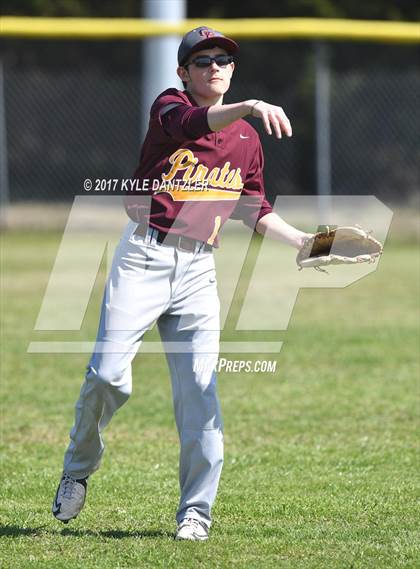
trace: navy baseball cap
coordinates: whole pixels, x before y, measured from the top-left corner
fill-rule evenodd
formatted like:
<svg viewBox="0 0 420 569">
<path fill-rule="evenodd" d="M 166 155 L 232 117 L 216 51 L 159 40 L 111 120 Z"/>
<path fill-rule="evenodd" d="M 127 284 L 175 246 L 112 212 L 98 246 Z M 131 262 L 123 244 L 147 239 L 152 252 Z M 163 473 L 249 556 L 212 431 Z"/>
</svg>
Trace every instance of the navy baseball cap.
<svg viewBox="0 0 420 569">
<path fill-rule="evenodd" d="M 231 39 L 225 36 L 221 33 L 213 29 L 203 26 L 202 27 L 196 28 L 184 35 L 178 50 L 178 63 L 181 67 L 185 63 L 190 54 L 209 47 L 218 46 L 226 50 L 229 55 L 233 55 L 239 48 L 238 44 Z"/>
</svg>

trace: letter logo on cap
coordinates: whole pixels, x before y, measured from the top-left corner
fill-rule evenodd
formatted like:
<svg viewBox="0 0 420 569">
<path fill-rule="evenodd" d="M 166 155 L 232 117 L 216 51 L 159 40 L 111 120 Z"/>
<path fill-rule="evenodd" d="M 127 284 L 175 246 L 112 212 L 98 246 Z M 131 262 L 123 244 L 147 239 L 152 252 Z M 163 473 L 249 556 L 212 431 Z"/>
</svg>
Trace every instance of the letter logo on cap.
<svg viewBox="0 0 420 569">
<path fill-rule="evenodd" d="M 200 29 L 199 33 L 200 33 L 201 36 L 203 36 L 207 38 L 214 37 L 215 35 L 214 31 L 209 29 Z"/>
</svg>

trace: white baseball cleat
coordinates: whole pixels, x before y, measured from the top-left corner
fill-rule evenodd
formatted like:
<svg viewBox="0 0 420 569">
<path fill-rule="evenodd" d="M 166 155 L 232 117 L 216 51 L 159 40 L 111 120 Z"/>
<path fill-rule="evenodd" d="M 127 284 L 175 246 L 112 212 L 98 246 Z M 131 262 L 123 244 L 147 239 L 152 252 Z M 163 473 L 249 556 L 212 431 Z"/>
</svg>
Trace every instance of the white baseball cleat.
<svg viewBox="0 0 420 569">
<path fill-rule="evenodd" d="M 76 518 L 82 509 L 85 501 L 87 486 L 87 478 L 81 479 L 76 479 L 64 472 L 57 490 L 52 506 L 52 512 L 55 517 L 64 523 L 68 523 L 72 519 Z"/>
<path fill-rule="evenodd" d="M 203 523 L 196 519 L 188 517 L 183 519 L 177 528 L 177 532 L 175 538 L 177 540 L 203 541 L 208 539 L 208 534 L 209 528 Z"/>
</svg>

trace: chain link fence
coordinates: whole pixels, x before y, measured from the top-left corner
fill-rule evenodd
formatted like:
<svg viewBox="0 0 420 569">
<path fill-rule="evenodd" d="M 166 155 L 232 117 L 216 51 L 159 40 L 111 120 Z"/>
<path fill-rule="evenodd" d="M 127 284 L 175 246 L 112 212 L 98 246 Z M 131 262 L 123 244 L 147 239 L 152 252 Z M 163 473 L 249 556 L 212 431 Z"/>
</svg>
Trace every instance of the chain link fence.
<svg viewBox="0 0 420 569">
<path fill-rule="evenodd" d="M 83 179 L 88 178 L 119 178 L 131 176 L 135 169 L 140 150 L 141 90 L 147 88 L 147 82 L 141 82 L 141 41 L 113 42 L 13 41 L 5 41 L 2 55 L 6 136 L 6 144 L 2 151 L 7 163 L 9 199 L 11 203 L 26 201 L 72 201 L 75 195 L 83 193 Z M 332 190 L 333 194 L 373 194 L 386 202 L 408 202 L 418 190 L 418 172 L 420 119 L 418 101 L 420 79 L 417 67 L 417 48 L 412 46 L 377 46 L 346 43 L 330 43 L 331 94 L 330 99 Z M 315 52 L 313 42 L 242 41 L 232 88 L 224 101 L 230 102 L 251 98 L 260 98 L 283 106 L 294 125 L 294 138 L 278 141 L 265 135 L 259 125 L 250 119 L 260 132 L 265 152 L 266 193 L 271 201 L 279 194 L 316 194 Z"/>
</svg>

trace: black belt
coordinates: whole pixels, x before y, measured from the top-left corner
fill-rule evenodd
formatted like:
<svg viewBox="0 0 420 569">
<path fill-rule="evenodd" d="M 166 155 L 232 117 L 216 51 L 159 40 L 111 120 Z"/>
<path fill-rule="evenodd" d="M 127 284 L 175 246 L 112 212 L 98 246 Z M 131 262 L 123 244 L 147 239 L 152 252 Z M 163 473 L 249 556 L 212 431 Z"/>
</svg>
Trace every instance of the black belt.
<svg viewBox="0 0 420 569">
<path fill-rule="evenodd" d="M 203 241 L 196 240 L 189 237 L 172 233 L 167 233 L 150 227 L 153 230 L 153 236 L 155 236 L 158 243 L 163 243 L 166 245 L 170 245 L 185 251 L 195 252 L 197 245 L 203 245 Z M 141 236 L 146 237 L 149 227 L 139 224 L 134 233 Z M 204 243 L 203 251 L 210 252 L 213 248 L 210 244 Z"/>
</svg>

